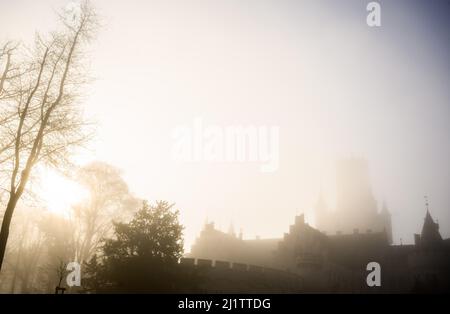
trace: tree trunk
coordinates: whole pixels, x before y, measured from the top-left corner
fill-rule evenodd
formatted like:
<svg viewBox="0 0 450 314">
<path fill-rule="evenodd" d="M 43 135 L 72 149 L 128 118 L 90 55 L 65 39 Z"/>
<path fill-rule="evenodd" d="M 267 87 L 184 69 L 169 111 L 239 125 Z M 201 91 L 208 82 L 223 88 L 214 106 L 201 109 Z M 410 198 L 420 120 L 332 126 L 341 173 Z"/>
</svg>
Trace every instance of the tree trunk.
<svg viewBox="0 0 450 314">
<path fill-rule="evenodd" d="M 10 196 L 5 213 L 4 214 L 4 215 L 0 232 L 0 273 L 2 268 L 8 238 L 9 234 L 9 230 L 13 214 L 15 208 L 17 203 L 17 199 L 16 195 L 12 194 L 10 194 Z"/>
</svg>

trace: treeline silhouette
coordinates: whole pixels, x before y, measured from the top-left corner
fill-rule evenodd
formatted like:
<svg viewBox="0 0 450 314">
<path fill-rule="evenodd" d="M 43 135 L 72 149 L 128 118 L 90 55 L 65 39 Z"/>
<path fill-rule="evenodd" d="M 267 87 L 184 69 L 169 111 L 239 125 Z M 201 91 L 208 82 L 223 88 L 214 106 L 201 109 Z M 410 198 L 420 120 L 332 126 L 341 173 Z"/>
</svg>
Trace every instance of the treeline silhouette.
<svg viewBox="0 0 450 314">
<path fill-rule="evenodd" d="M 77 182 L 88 191 L 86 199 L 80 200 L 69 209 L 67 215 L 56 214 L 45 210 L 44 204 L 32 202 L 34 206 L 19 206 L 12 227 L 12 231 L 4 266 L 0 275 L 0 293 L 55 293 L 55 288 L 66 293 L 96 293 L 137 292 L 141 293 L 191 291 L 196 291 L 199 280 L 195 269 L 186 269 L 179 266 L 178 262 L 183 253 L 183 227 L 178 220 L 179 213 L 172 204 L 162 200 L 151 204 L 132 195 L 119 169 L 98 160 L 78 169 L 71 178 Z M 69 287 L 66 282 L 67 275 L 71 272 L 65 267 L 74 260 L 81 265 L 81 286 Z"/>
<path fill-rule="evenodd" d="M 112 238 L 106 239 L 100 249 L 99 255 L 94 255 L 85 266 L 84 292 L 117 293 L 173 293 L 187 291 L 195 291 L 198 287 L 200 277 L 196 274 L 194 269 L 187 269 L 179 266 L 178 262 L 183 253 L 182 225 L 178 222 L 178 211 L 172 211 L 173 206 L 165 201 L 159 201 L 153 206 L 144 201 L 141 209 L 137 212 L 129 223 L 114 223 L 114 234 Z"/>
</svg>

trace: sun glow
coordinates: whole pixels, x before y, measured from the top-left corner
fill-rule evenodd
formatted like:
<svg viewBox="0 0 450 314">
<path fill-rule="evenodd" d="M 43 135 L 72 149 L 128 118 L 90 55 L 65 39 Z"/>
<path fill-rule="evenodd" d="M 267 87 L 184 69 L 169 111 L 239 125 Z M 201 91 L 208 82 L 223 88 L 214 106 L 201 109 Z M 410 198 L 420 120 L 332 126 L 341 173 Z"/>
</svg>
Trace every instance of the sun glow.
<svg viewBox="0 0 450 314">
<path fill-rule="evenodd" d="M 42 173 L 40 181 L 39 195 L 48 210 L 56 214 L 63 216 L 68 216 L 70 213 L 70 207 L 88 197 L 88 191 L 76 182 L 65 177 L 52 170 L 48 170 Z"/>
</svg>

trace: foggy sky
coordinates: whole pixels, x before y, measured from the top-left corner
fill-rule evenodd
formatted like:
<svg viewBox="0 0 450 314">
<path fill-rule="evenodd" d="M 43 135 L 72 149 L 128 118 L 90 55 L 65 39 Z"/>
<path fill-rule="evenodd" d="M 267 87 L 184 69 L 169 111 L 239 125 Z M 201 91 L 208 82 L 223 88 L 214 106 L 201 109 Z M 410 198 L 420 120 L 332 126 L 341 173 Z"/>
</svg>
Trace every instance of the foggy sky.
<svg viewBox="0 0 450 314">
<path fill-rule="evenodd" d="M 299 213 L 306 212 L 307 220 L 313 223 L 312 207 L 316 201 L 321 184 L 329 205 L 334 206 L 334 162 L 339 157 L 364 156 L 369 162 L 374 193 L 380 205 L 384 199 L 392 213 L 394 242 L 413 242 L 413 233 L 419 232 L 425 215 L 424 194 L 429 195 L 431 215 L 439 221 L 443 237 L 450 237 L 450 144 L 449 11 L 448 1 L 381 1 L 381 28 L 369 28 L 366 23 L 366 1 L 148 1 L 102 1 L 93 1 L 103 19 L 103 26 L 90 50 L 92 75 L 97 79 L 89 88 L 84 106 L 86 115 L 98 121 L 98 134 L 91 151 L 77 157 L 80 163 L 99 159 L 121 168 L 131 189 L 136 195 L 150 200 L 164 199 L 177 204 L 184 224 L 187 248 L 199 232 L 206 218 L 226 231 L 231 221 L 236 229 L 243 228 L 244 237 L 281 237 Z M 176 164 L 170 158 L 172 130 L 180 125 L 191 125 L 196 117 L 202 117 L 207 125 L 275 125 L 280 127 L 280 162 L 278 172 L 262 173 L 256 163 L 198 163 Z M 0 39 L 22 39 L 29 42 L 37 29 L 44 32 L 55 27 L 54 9 L 64 6 L 71 1 L 0 0 Z"/>
</svg>

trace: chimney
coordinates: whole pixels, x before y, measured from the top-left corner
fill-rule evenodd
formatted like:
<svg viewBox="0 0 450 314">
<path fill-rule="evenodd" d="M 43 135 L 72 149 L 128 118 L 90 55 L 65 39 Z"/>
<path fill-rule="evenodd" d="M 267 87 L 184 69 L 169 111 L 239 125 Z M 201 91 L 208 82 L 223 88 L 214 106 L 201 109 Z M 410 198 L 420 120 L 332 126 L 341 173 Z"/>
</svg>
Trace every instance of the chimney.
<svg viewBox="0 0 450 314">
<path fill-rule="evenodd" d="M 303 224 L 304 224 L 304 214 L 298 216 L 297 215 L 295 219 L 295 223 L 296 225 Z"/>
</svg>

